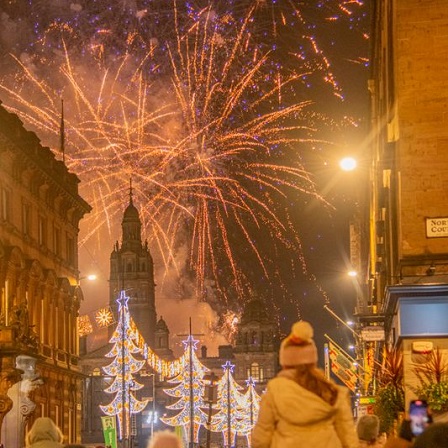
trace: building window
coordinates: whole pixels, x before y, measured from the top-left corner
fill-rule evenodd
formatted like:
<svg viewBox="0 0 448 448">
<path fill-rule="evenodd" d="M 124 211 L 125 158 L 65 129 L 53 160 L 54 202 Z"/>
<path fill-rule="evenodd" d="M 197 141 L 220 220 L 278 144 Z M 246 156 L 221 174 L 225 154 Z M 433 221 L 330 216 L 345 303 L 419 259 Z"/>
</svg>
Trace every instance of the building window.
<svg viewBox="0 0 448 448">
<path fill-rule="evenodd" d="M 47 222 L 46 218 L 41 215 L 40 214 L 38 221 L 38 243 L 43 246 L 47 246 Z"/>
<path fill-rule="evenodd" d="M 265 376 L 264 373 L 264 369 L 257 363 L 252 363 L 250 367 L 247 370 L 247 376 L 252 378 L 256 381 L 260 382 L 264 381 Z"/>
<path fill-rule="evenodd" d="M 11 218 L 10 214 L 11 212 L 10 208 L 11 198 L 10 191 L 2 187 L 1 192 L 1 216 L 2 220 L 7 221 L 9 222 Z"/>
<path fill-rule="evenodd" d="M 23 201 L 22 206 L 22 230 L 24 235 L 30 235 L 30 230 L 31 226 L 30 221 L 31 223 L 31 208 L 29 204 Z"/>
<path fill-rule="evenodd" d="M 69 264 L 73 265 L 75 260 L 75 249 L 74 240 L 68 233 L 66 239 L 67 244 L 66 246 L 67 256 L 67 260 Z"/>
<path fill-rule="evenodd" d="M 53 237 L 53 249 L 55 254 L 59 256 L 61 256 L 61 229 L 55 226 L 54 228 Z"/>
</svg>

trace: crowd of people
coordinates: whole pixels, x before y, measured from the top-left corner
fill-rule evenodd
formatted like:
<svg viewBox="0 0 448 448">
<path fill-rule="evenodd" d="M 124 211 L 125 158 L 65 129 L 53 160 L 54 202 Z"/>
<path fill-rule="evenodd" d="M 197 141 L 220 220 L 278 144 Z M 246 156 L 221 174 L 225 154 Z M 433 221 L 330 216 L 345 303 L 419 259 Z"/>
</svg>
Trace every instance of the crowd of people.
<svg viewBox="0 0 448 448">
<path fill-rule="evenodd" d="M 386 438 L 384 434 L 380 434 L 380 421 L 376 415 L 367 415 L 360 417 L 356 423 L 353 418 L 347 389 L 337 385 L 325 377 L 323 373 L 317 366 L 317 350 L 313 339 L 314 333 L 312 326 L 308 322 L 300 321 L 293 325 L 291 332 L 282 342 L 279 355 L 281 370 L 268 384 L 266 393 L 262 397 L 258 419 L 252 434 L 252 448 L 293 448 L 303 446 L 310 448 L 362 448 L 366 447 L 379 448 L 448 448 L 448 423 L 427 423 L 418 436 L 411 432 L 411 422 L 406 419 L 402 422 L 397 436 Z"/>
<path fill-rule="evenodd" d="M 318 357 L 313 328 L 308 322 L 300 321 L 293 325 L 291 333 L 281 342 L 279 360 L 282 370 L 268 383 L 266 392 L 262 397 L 258 419 L 252 432 L 251 443 L 252 448 L 295 448 L 299 447 L 318 448 L 448 448 L 448 423 L 428 423 L 418 435 L 413 434 L 410 420 L 404 419 L 401 424 L 397 435 L 386 438 L 384 434 L 380 434 L 380 421 L 376 415 L 362 415 L 355 424 L 353 417 L 348 389 L 329 380 L 317 366 Z M 26 436 L 26 448 L 83 448 L 83 445 L 64 445 L 63 433 L 49 417 L 41 417 L 36 420 Z M 180 438 L 173 432 L 167 430 L 156 432 L 150 441 L 147 448 L 182 448 L 183 444 Z"/>
</svg>

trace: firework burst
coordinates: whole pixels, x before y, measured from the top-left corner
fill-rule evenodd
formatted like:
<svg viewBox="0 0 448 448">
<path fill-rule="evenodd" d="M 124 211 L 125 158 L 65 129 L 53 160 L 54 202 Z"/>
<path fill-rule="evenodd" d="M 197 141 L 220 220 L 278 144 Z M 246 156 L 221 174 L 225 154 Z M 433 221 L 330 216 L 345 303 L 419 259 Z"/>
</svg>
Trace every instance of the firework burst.
<svg viewBox="0 0 448 448">
<path fill-rule="evenodd" d="M 14 58 L 20 69 L 15 76 L 4 79 L 0 86 L 8 106 L 57 149 L 60 129 L 60 97 L 65 99 L 65 162 L 81 179 L 81 193 L 93 207 L 93 213 L 84 220 L 83 246 L 106 231 L 114 233 L 112 224 L 121 218 L 124 197 L 117 193 L 126 189 L 131 177 L 139 201 L 145 233 L 167 270 L 176 270 L 179 276 L 192 275 L 200 296 L 208 300 L 217 293 L 222 308 L 235 304 L 236 299 L 249 297 L 255 283 L 261 286 L 269 296 L 277 295 L 275 306 L 280 308 L 279 294 L 293 301 L 281 279 L 306 269 L 299 236 L 291 216 L 291 208 L 313 197 L 323 202 L 305 166 L 306 153 L 320 143 L 318 131 L 329 122 L 300 91 L 309 86 L 309 78 L 318 74 L 340 97 L 340 91 L 314 39 L 305 38 L 321 62 L 313 64 L 295 54 L 291 63 L 284 70 L 273 57 L 274 50 L 260 46 L 253 22 L 264 1 L 233 14 L 218 8 L 179 9 L 176 1 L 167 16 L 171 21 L 164 39 L 154 37 L 154 31 L 147 38 L 137 31 L 127 34 L 125 46 L 112 57 L 112 31 L 102 28 L 88 38 L 76 32 L 73 22 L 51 23 L 39 39 L 40 51 L 31 58 Z M 155 11 L 138 11 L 138 26 Z M 185 266 L 180 255 L 184 250 L 188 254 Z M 55 35 L 64 36 L 58 43 Z M 51 46 L 51 57 L 45 52 Z M 53 76 L 48 78 L 49 66 Z"/>
</svg>

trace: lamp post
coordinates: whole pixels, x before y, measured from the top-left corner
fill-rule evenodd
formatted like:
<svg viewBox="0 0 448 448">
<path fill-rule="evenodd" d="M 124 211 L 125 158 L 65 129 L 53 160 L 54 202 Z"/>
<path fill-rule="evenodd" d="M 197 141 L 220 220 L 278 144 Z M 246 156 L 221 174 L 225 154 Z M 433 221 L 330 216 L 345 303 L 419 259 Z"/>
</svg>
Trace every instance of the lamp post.
<svg viewBox="0 0 448 448">
<path fill-rule="evenodd" d="M 204 394 L 205 400 L 208 405 L 207 433 L 206 446 L 208 448 L 210 448 L 211 424 L 212 414 L 212 406 L 215 401 L 215 391 L 216 387 L 215 382 L 218 378 L 213 371 L 209 374 L 205 374 L 203 378 L 205 385 L 205 389 Z"/>
<path fill-rule="evenodd" d="M 125 364 L 125 349 L 124 345 L 125 341 L 125 337 L 124 324 L 125 326 L 124 318 L 124 314 L 122 311 L 121 316 L 121 368 L 122 390 L 122 426 L 123 424 L 122 433 L 122 448 L 126 448 L 127 446 L 128 428 L 127 424 L 126 403 L 126 388 L 125 371 L 126 373 Z"/>
<path fill-rule="evenodd" d="M 232 447 L 231 446 L 231 412 L 230 391 L 230 367 L 227 371 L 227 444 L 228 448 Z"/>
<path fill-rule="evenodd" d="M 152 395 L 151 399 L 152 403 L 151 407 L 152 407 L 150 415 L 150 436 L 151 440 L 152 440 L 154 433 L 154 425 L 156 421 L 156 410 L 155 406 L 156 394 L 156 374 L 154 373 L 148 373 L 145 369 L 141 374 L 142 377 L 152 377 Z"/>
<path fill-rule="evenodd" d="M 150 432 L 151 436 L 151 440 L 152 440 L 154 432 L 155 412 L 155 373 L 152 373 L 147 376 L 153 377 L 152 378 L 152 406 L 151 423 Z"/>
</svg>

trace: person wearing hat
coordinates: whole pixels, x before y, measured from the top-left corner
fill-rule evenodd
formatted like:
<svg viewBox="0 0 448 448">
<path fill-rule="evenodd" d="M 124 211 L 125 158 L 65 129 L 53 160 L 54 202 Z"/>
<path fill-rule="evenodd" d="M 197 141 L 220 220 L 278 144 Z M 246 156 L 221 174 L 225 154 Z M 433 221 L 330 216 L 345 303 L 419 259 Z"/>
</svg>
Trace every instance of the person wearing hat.
<svg viewBox="0 0 448 448">
<path fill-rule="evenodd" d="M 367 447 L 378 448 L 384 445 L 380 440 L 379 435 L 380 423 L 379 418 L 375 415 L 371 414 L 369 415 L 364 415 L 359 418 L 358 422 L 356 427 L 359 440 L 359 447 L 362 448 Z"/>
<path fill-rule="evenodd" d="M 313 339 L 313 328 L 308 322 L 300 321 L 293 324 L 291 333 L 283 340 L 280 348 L 279 359 L 282 369 L 277 376 L 268 382 L 266 393 L 262 396 L 258 419 L 252 432 L 252 448 L 295 448 L 302 446 L 309 448 L 357 448 L 359 443 L 352 414 L 348 389 L 326 379 L 321 370 L 317 368 L 317 349 Z"/>
</svg>

